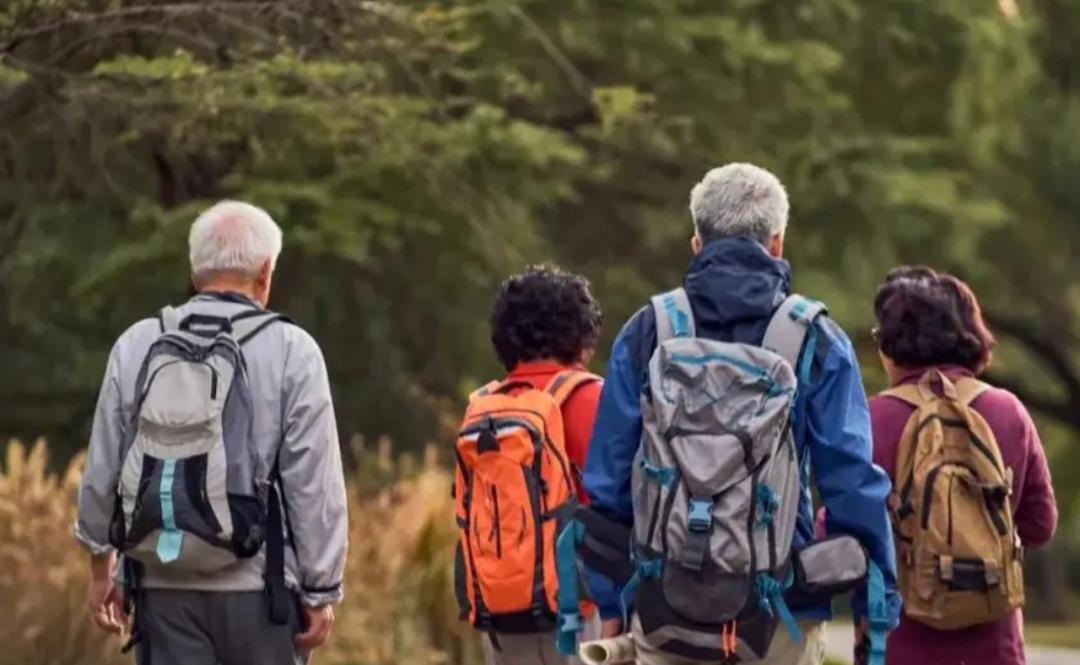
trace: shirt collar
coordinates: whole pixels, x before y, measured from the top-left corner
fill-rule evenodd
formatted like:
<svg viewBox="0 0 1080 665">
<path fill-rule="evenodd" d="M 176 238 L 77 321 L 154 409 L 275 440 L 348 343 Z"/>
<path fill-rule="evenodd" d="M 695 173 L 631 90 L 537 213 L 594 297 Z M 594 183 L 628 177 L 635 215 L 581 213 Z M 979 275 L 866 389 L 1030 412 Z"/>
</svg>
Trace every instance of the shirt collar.
<svg viewBox="0 0 1080 665">
<path fill-rule="evenodd" d="M 894 385 L 898 386 L 918 382 L 925 373 L 936 368 L 951 379 L 974 377 L 974 373 L 969 369 L 960 365 L 946 364 L 945 365 L 924 367 L 913 369 L 904 369 Z"/>
<path fill-rule="evenodd" d="M 205 291 L 198 294 L 191 299 L 193 301 L 211 301 L 228 302 L 246 305 L 262 309 L 261 305 L 251 297 L 238 292 L 228 291 Z"/>
<path fill-rule="evenodd" d="M 554 361 L 527 361 L 518 364 L 508 375 L 512 377 L 516 377 L 546 375 L 554 374 L 569 369 L 583 369 L 580 364 L 565 365 Z"/>
</svg>

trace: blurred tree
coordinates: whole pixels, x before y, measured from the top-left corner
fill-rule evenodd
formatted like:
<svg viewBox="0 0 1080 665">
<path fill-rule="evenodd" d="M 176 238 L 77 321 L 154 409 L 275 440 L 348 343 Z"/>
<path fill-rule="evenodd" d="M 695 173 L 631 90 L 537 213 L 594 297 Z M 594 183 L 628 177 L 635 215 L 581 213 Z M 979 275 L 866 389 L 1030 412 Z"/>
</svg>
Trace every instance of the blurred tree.
<svg viewBox="0 0 1080 665">
<path fill-rule="evenodd" d="M 496 371 L 487 343 L 486 310 L 496 281 L 528 261 L 553 256 L 592 277 L 607 314 L 607 339 L 651 291 L 674 284 L 688 260 L 687 192 L 705 170 L 728 160 L 757 161 L 781 174 L 793 201 L 789 250 L 798 290 L 823 299 L 866 351 L 872 384 L 879 385 L 869 347 L 870 299 L 889 266 L 923 262 L 957 272 L 973 282 L 1002 341 L 994 379 L 1015 389 L 1041 416 L 1055 419 L 1047 445 L 1059 461 L 1080 433 L 1080 275 L 1070 266 L 1080 240 L 1073 222 L 1080 200 L 1069 180 L 1080 158 L 1072 37 L 1080 27 L 1077 0 L 916 2 L 628 0 L 622 2 L 297 0 L 178 2 L 158 0 L 9 0 L 0 10 L 0 361 L 14 379 L 0 386 L 0 433 L 50 434 L 74 445 L 82 442 L 108 344 L 128 323 L 186 295 L 184 235 L 198 209 L 223 196 L 252 199 L 281 219 L 287 235 L 274 303 L 318 336 L 330 363 L 343 433 L 389 434 L 415 446 L 452 420 L 466 388 Z M 1058 478 L 1080 477 L 1080 464 L 1054 466 Z M 1062 505 L 1074 512 L 1080 493 L 1069 492 Z"/>
</svg>

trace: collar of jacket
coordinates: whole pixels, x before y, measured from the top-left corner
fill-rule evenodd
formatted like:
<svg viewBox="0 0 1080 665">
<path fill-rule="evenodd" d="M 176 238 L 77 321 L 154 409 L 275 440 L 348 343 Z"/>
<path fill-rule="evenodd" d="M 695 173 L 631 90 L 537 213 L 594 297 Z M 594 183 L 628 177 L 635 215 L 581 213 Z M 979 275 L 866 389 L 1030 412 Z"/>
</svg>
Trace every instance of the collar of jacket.
<svg viewBox="0 0 1080 665">
<path fill-rule="evenodd" d="M 248 305 L 257 308 L 264 309 L 259 303 L 249 296 L 238 292 L 228 291 L 204 291 L 193 297 L 190 301 L 210 301 L 229 302 L 239 304 Z"/>
<path fill-rule="evenodd" d="M 786 260 L 773 258 L 760 243 L 750 237 L 733 237 L 711 241 L 695 256 L 689 267 L 684 284 L 692 303 L 698 324 L 706 329 L 722 329 L 740 321 L 767 319 L 790 293 L 790 267 Z"/>
</svg>

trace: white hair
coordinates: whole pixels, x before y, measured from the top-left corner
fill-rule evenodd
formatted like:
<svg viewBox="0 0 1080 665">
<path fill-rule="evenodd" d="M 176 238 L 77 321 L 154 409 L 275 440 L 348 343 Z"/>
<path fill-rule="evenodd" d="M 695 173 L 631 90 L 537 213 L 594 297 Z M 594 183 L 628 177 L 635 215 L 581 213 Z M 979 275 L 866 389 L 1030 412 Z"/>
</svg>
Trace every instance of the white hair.
<svg viewBox="0 0 1080 665">
<path fill-rule="evenodd" d="M 737 236 L 749 236 L 764 244 L 769 242 L 773 236 L 783 234 L 787 226 L 789 207 L 787 194 L 780 180 L 769 171 L 749 163 L 731 163 L 710 170 L 692 190 L 690 198 L 690 210 L 698 236 L 705 242 L 719 238 Z"/>
<path fill-rule="evenodd" d="M 254 278 L 269 259 L 272 270 L 282 249 L 282 230 L 265 210 L 244 202 L 226 200 L 218 203 L 200 214 L 191 227 L 189 235 L 189 253 L 192 273 L 197 279 L 216 273 L 235 273 Z"/>
</svg>

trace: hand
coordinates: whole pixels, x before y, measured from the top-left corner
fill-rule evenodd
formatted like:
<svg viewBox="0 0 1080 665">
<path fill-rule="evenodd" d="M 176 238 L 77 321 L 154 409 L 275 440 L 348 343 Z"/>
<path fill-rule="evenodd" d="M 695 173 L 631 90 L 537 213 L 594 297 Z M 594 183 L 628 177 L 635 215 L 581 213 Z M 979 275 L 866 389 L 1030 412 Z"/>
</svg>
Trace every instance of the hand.
<svg viewBox="0 0 1080 665">
<path fill-rule="evenodd" d="M 603 620 L 601 627 L 601 638 L 612 638 L 620 636 L 623 632 L 622 620 L 619 618 L 613 618 L 611 619 Z"/>
<path fill-rule="evenodd" d="M 91 556 L 91 579 L 88 589 L 88 608 L 96 624 L 107 633 L 122 634 L 128 623 L 128 617 L 124 611 L 122 593 L 115 585 L 112 578 L 112 573 L 115 562 L 115 554 L 111 553 L 106 555 Z"/>
<path fill-rule="evenodd" d="M 327 604 L 315 607 L 303 606 L 302 610 L 304 631 L 295 636 L 295 643 L 302 649 L 309 651 L 313 650 L 323 645 L 329 637 L 335 618 L 332 605 Z"/>
</svg>

